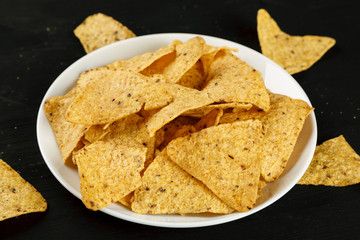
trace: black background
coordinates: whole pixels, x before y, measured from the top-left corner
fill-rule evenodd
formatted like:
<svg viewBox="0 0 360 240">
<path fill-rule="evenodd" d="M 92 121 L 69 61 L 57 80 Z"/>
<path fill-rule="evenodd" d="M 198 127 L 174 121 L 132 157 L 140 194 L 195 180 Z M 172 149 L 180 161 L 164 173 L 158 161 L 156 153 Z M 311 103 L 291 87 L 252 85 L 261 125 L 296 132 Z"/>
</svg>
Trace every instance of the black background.
<svg viewBox="0 0 360 240">
<path fill-rule="evenodd" d="M 284 0 L 230 1 L 161 1 L 157 0 L 93 1 L 0 0 L 0 157 L 9 164 L 40 191 L 47 200 L 49 206 L 47 212 L 29 214 L 0 222 L 0 239 L 99 239 L 210 239 L 355 239 L 359 237 L 360 221 L 360 184 L 339 188 L 319 186 L 296 186 L 280 200 L 263 210 L 240 220 L 215 226 L 190 229 L 177 229 L 153 227 L 127 222 L 102 213 L 87 210 L 82 203 L 62 186 L 51 173 L 42 158 L 37 144 L 35 127 L 38 108 L 47 89 L 60 73 L 85 53 L 79 41 L 73 34 L 73 29 L 92 13 L 101 12 L 114 17 L 138 35 L 173 32 L 195 33 L 215 36 L 237 42 L 260 52 L 256 28 L 256 16 L 258 8 L 265 8 L 285 32 L 294 35 L 311 35 L 330 36 L 337 40 L 336 45 L 318 62 L 310 69 L 293 76 L 307 93 L 315 109 L 318 126 L 318 144 L 342 133 L 355 150 L 360 154 L 360 110 L 359 77 L 359 29 L 360 5 L 357 1 L 336 1 L 330 0 L 314 1 Z"/>
</svg>

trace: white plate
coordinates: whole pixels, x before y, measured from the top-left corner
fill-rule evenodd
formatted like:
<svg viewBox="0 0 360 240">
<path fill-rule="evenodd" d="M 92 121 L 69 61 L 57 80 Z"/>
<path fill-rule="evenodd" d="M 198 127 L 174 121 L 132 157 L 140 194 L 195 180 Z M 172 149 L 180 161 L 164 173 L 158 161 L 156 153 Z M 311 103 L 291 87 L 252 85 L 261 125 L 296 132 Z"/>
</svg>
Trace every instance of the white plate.
<svg viewBox="0 0 360 240">
<path fill-rule="evenodd" d="M 226 40 L 214 37 L 192 34 L 169 33 L 165 34 L 156 34 L 137 37 L 118 42 L 99 49 L 81 58 L 66 69 L 53 83 L 45 95 L 39 109 L 37 121 L 37 137 L 41 153 L 47 165 L 53 174 L 64 187 L 81 200 L 78 171 L 64 165 L 52 131 L 43 110 L 44 101 L 51 96 L 63 95 L 73 87 L 76 80 L 81 72 L 108 64 L 118 59 L 123 59 L 132 57 L 146 52 L 153 51 L 171 42 L 176 39 L 184 41 L 196 36 L 202 36 L 208 45 L 219 46 L 226 46 L 239 49 L 236 55 L 253 67 L 262 72 L 266 87 L 273 92 L 304 100 L 311 105 L 307 95 L 293 77 L 272 61 L 256 51 L 239 44 Z M 216 216 L 200 215 L 183 216 L 175 215 L 144 215 L 134 213 L 119 204 L 113 204 L 101 210 L 110 215 L 129 221 L 147 225 L 166 227 L 178 227 L 178 228 L 207 226 L 219 224 L 243 218 L 256 212 L 272 204 L 289 191 L 298 181 L 304 173 L 310 163 L 315 149 L 317 137 L 317 128 L 315 114 L 311 113 L 307 119 L 291 157 L 281 177 L 276 181 L 267 185 L 263 190 L 263 194 L 253 209 L 247 212 Z"/>
</svg>

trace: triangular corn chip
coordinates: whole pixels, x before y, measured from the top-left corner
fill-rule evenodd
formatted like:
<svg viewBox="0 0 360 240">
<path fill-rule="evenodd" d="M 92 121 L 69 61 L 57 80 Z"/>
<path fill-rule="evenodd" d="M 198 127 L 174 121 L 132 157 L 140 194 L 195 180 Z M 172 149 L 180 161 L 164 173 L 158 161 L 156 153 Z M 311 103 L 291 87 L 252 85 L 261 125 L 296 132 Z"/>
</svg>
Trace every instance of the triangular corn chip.
<svg viewBox="0 0 360 240">
<path fill-rule="evenodd" d="M 55 96 L 50 98 L 45 101 L 44 106 L 44 111 L 52 129 L 54 134 L 62 156 L 64 163 L 67 164 L 71 163 L 72 155 L 73 150 L 76 148 L 87 129 L 91 126 L 89 125 L 79 124 L 75 124 L 68 121 L 65 116 L 67 110 L 74 98 L 70 93 L 71 97 L 63 96 Z"/>
<path fill-rule="evenodd" d="M 190 69 L 191 69 L 204 53 L 204 48 L 205 42 L 203 38 L 199 37 L 195 37 L 185 42 L 186 43 L 176 45 L 176 56 L 175 60 L 171 62 L 168 66 L 166 66 L 162 73 L 169 83 L 178 83 L 185 73 Z"/>
<path fill-rule="evenodd" d="M 193 89 L 181 86 L 182 85 L 173 84 L 172 88 L 168 88 L 169 93 L 174 94 L 174 101 L 168 105 L 164 107 L 159 111 L 151 116 L 149 118 L 146 124 L 147 128 L 149 132 L 150 136 L 154 136 L 157 130 L 158 130 L 166 124 L 184 112 L 207 105 L 213 102 L 208 96 L 205 92 L 200 91 Z"/>
<path fill-rule="evenodd" d="M 239 121 L 229 124 L 224 124 L 207 128 L 184 137 L 178 138 L 170 142 L 166 148 L 169 157 L 183 169 L 196 178 L 201 181 L 217 196 L 231 207 L 240 212 L 244 212 L 253 208 L 258 197 L 258 192 L 260 181 L 260 164 L 258 154 L 261 149 L 263 137 L 262 126 L 260 120 Z"/>
<path fill-rule="evenodd" d="M 150 163 L 153 159 L 153 155 L 155 150 L 156 138 L 154 137 L 150 137 L 145 126 L 144 120 L 139 115 L 134 114 L 119 120 L 115 122 L 109 126 L 111 132 L 103 138 L 102 141 L 107 142 L 114 142 L 117 144 L 137 148 L 143 148 L 147 149 L 146 154 L 146 161 Z"/>
<path fill-rule="evenodd" d="M 110 128 L 106 127 L 106 128 L 102 125 L 92 125 L 92 126 L 88 128 L 84 135 L 84 139 L 92 143 L 103 138 L 105 136 L 110 132 Z"/>
<path fill-rule="evenodd" d="M 187 125 L 194 125 L 197 121 L 198 120 L 190 117 L 180 116 L 163 126 L 160 130 L 162 130 L 164 134 L 164 138 L 159 148 L 161 150 L 172 140 L 176 137 L 175 136 L 176 132 L 184 126 Z"/>
<path fill-rule="evenodd" d="M 128 59 L 118 60 L 114 62 L 111 64 L 107 65 L 108 67 L 116 69 L 123 68 L 133 71 L 140 72 L 142 71 L 151 65 L 151 64 L 165 56 L 171 54 L 175 51 L 175 47 L 178 43 L 178 41 L 173 41 L 172 43 L 159 49 L 154 52 L 148 52 L 144 54 L 136 56 L 132 58 Z"/>
<path fill-rule="evenodd" d="M 206 212 L 227 214 L 233 212 L 233 210 L 214 195 L 204 184 L 187 173 L 169 159 L 164 149 L 154 160 L 145 172 L 142 180 L 142 184 L 139 188 L 135 190 L 134 199 L 131 205 L 132 210 L 135 212 L 145 214 L 174 214 L 201 213 Z"/>
<path fill-rule="evenodd" d="M 343 135 L 326 141 L 316 147 L 315 153 L 311 163 L 307 170 L 298 183 L 298 184 L 313 185 L 340 186 L 346 186 L 359 183 L 360 181 L 360 156 L 351 147 L 345 139 Z"/>
<path fill-rule="evenodd" d="M 335 39 L 328 37 L 307 35 L 303 36 L 292 36 L 282 31 L 266 10 L 262 9 L 258 10 L 257 20 L 258 24 L 257 27 L 258 35 L 261 48 L 263 54 L 273 60 L 285 69 L 289 74 L 294 74 L 305 70 L 309 68 L 323 56 L 335 43 Z"/>
<path fill-rule="evenodd" d="M 73 123 L 88 124 L 92 125 L 99 124 L 107 124 L 140 111 L 144 103 L 147 110 L 160 107 L 168 104 L 173 98 L 161 87 L 162 83 L 155 84 L 151 84 L 148 78 L 138 73 L 122 69 L 116 70 L 109 68 L 102 68 L 97 70 L 103 73 L 103 77 L 94 79 L 88 83 L 83 91 L 75 97 L 66 114 L 66 118 Z M 154 99 L 150 103 L 147 98 Z"/>
<path fill-rule="evenodd" d="M 221 118 L 220 123 L 227 123 L 237 121 L 242 121 L 250 119 L 258 119 L 262 121 L 265 132 L 265 136 L 262 150 L 260 154 L 262 163 L 261 172 L 263 178 L 268 182 L 273 181 L 280 177 L 284 169 L 293 150 L 306 118 L 313 109 L 305 102 L 301 100 L 295 99 L 282 95 L 270 93 L 271 107 L 268 112 L 259 111 L 258 109 L 254 109 L 244 112 L 226 114 Z"/>
<path fill-rule="evenodd" d="M 135 37 L 135 34 L 125 26 L 111 17 L 101 13 L 97 13 L 88 17 L 74 30 L 74 34 L 78 37 L 84 48 L 87 54 L 99 48 L 115 42 L 129 38 Z"/>
<path fill-rule="evenodd" d="M 221 51 L 223 53 L 214 60 L 210 68 L 208 76 L 207 84 L 202 91 L 206 92 L 213 101 L 222 103 L 225 102 L 250 103 L 266 111 L 269 110 L 269 105 L 270 103 L 268 94 L 260 72 L 251 67 L 232 54 L 230 51 Z"/>
<path fill-rule="evenodd" d="M 233 51 L 237 52 L 239 50 L 227 47 L 218 47 L 207 45 L 205 45 L 204 52 L 200 59 L 203 65 L 204 73 L 205 77 L 208 75 L 211 65 L 213 62 L 217 53 L 223 50 Z"/>
<path fill-rule="evenodd" d="M 199 90 L 201 90 L 204 84 L 205 80 L 205 74 L 202 62 L 199 59 L 181 78 L 178 82 L 178 84 L 186 87 L 193 88 Z"/>
<path fill-rule="evenodd" d="M 223 114 L 223 109 L 221 108 L 216 108 L 211 111 L 205 116 L 198 121 L 194 126 L 197 131 L 199 131 L 205 128 L 218 125 L 219 122 L 221 117 Z"/>
<path fill-rule="evenodd" d="M 0 196 L 0 221 L 10 218 L 29 213 L 36 212 L 44 212 L 47 208 L 47 202 L 43 197 L 31 184 L 27 182 L 13 169 L 6 163 L 0 159 L 0 187 L 1 191 Z"/>
<path fill-rule="evenodd" d="M 89 209 L 94 210 L 98 210 L 120 200 L 140 186 L 141 182 L 140 172 L 144 167 L 146 148 L 133 148 L 126 146 L 117 144 L 116 142 L 105 142 L 100 140 L 80 150 L 75 156 L 76 161 L 80 177 L 80 186 L 83 204 Z"/>
</svg>

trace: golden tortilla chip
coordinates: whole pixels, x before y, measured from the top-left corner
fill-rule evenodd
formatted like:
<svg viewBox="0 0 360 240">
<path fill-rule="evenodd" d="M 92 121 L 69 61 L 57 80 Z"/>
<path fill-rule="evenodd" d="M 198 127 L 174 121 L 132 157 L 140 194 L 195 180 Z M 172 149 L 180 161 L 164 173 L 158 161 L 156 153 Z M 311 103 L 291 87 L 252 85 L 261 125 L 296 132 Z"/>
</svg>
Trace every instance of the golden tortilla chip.
<svg viewBox="0 0 360 240">
<path fill-rule="evenodd" d="M 153 63 L 142 71 L 140 73 L 146 76 L 152 77 L 150 76 L 154 75 L 160 75 L 163 71 L 169 64 L 175 60 L 176 56 L 176 52 L 174 50 L 174 52 L 167 54 L 153 62 Z M 163 75 L 162 78 L 164 78 Z M 165 82 L 167 82 L 166 80 Z"/>
<path fill-rule="evenodd" d="M 174 135 L 174 139 L 179 138 L 177 137 L 182 137 L 189 134 L 197 131 L 197 130 L 194 126 L 190 125 L 184 125 L 182 126 L 178 129 Z"/>
<path fill-rule="evenodd" d="M 131 208 L 132 199 L 134 194 L 134 191 L 130 193 L 118 201 L 121 203 L 121 204 L 129 208 Z"/>
<path fill-rule="evenodd" d="M 258 153 L 261 150 L 263 137 L 262 125 L 259 120 L 250 120 L 248 121 L 238 121 L 231 124 L 224 124 L 207 128 L 187 136 L 175 139 L 166 147 L 167 153 L 171 160 L 173 161 L 190 174 L 202 182 L 217 196 L 231 207 L 240 212 L 244 212 L 253 208 L 258 197 L 258 192 L 260 181 L 260 165 Z"/>
<path fill-rule="evenodd" d="M 248 103 L 241 103 L 233 102 L 231 103 L 216 103 L 208 105 L 198 108 L 187 111 L 181 114 L 183 116 L 187 116 L 197 118 L 201 118 L 205 116 L 213 110 L 219 108 L 220 108 L 224 111 L 230 111 L 228 110 L 235 111 L 245 111 L 250 109 L 253 105 Z"/>
<path fill-rule="evenodd" d="M 194 126 L 197 131 L 199 131 L 205 128 L 218 125 L 219 122 L 221 117 L 223 114 L 223 109 L 221 108 L 216 108 L 211 111 L 205 116 L 198 121 Z"/>
<path fill-rule="evenodd" d="M 277 24 L 271 17 L 266 10 L 262 9 L 258 10 L 257 20 L 258 24 L 257 28 L 259 40 L 262 51 L 263 54 L 273 60 L 291 74 L 294 74 L 308 69 L 324 55 L 335 43 L 335 39 L 328 37 L 307 35 L 303 36 L 292 36 L 282 31 Z"/>
<path fill-rule="evenodd" d="M 125 26 L 111 17 L 101 13 L 97 13 L 86 18 L 73 32 L 80 41 L 84 48 L 87 54 L 99 48 L 118 41 L 134 37 L 137 36 Z"/>
<path fill-rule="evenodd" d="M 103 138 L 102 141 L 107 142 L 114 142 L 119 145 L 122 145 L 134 148 L 143 148 L 147 149 L 146 154 L 146 161 L 150 163 L 153 159 L 153 155 L 155 150 L 156 138 L 157 134 L 155 137 L 150 137 L 145 126 L 143 118 L 135 114 L 119 120 L 115 122 L 109 126 L 111 132 Z"/>
<path fill-rule="evenodd" d="M 110 130 L 108 127 L 106 128 L 105 129 L 103 125 L 92 125 L 92 126 L 88 128 L 84 135 L 84 139 L 92 143 L 103 138 L 104 136 L 110 132 Z"/>
<path fill-rule="evenodd" d="M 175 52 L 175 46 L 180 43 L 177 41 L 173 41 L 172 43 L 159 49 L 154 52 L 150 52 L 140 55 L 134 57 L 129 59 L 125 59 L 119 60 L 116 61 L 111 64 L 107 65 L 108 67 L 116 69 L 123 68 L 133 71 L 140 72 L 147 68 L 151 65 L 156 61 L 161 59 L 165 56 L 170 55 Z"/>
<path fill-rule="evenodd" d="M 262 165 L 261 170 L 262 177 L 268 182 L 271 182 L 279 178 L 283 171 L 293 150 L 306 118 L 313 109 L 305 102 L 301 100 L 291 98 L 283 95 L 270 93 L 271 107 L 268 112 L 259 111 L 258 109 L 252 109 L 246 112 L 232 113 L 226 114 L 221 118 L 220 123 L 227 123 L 237 121 L 242 121 L 250 119 L 259 119 L 263 124 L 265 132 L 265 136 L 261 153 L 260 153 Z"/>
<path fill-rule="evenodd" d="M 162 130 L 164 134 L 164 138 L 162 142 L 159 147 L 160 150 L 164 149 L 169 142 L 175 138 L 175 136 L 176 132 L 184 126 L 187 125 L 194 125 L 197 121 L 196 119 L 189 117 L 183 116 L 179 116 L 170 122 L 165 125 L 159 130 L 158 131 Z"/>
<path fill-rule="evenodd" d="M 73 123 L 87 124 L 92 125 L 110 123 L 140 111 L 145 102 L 145 109 L 151 109 L 160 107 L 166 105 L 172 100 L 172 96 L 168 94 L 164 88 L 160 86 L 162 83 L 155 85 L 150 83 L 148 78 L 140 74 L 122 69 L 118 70 L 102 68 L 97 70 L 103 73 L 103 77 L 94 79 L 88 83 L 83 91 L 75 97 L 66 114 L 66 118 Z M 150 103 L 147 98 L 154 99 Z"/>
<path fill-rule="evenodd" d="M 205 80 L 205 74 L 202 62 L 199 60 L 198 60 L 193 67 L 190 68 L 181 78 L 178 82 L 178 84 L 186 87 L 193 88 L 199 90 L 201 90 L 204 84 Z"/>
<path fill-rule="evenodd" d="M 169 83 L 178 83 L 183 76 L 188 70 L 192 68 L 204 53 L 204 48 L 205 42 L 203 38 L 199 37 L 195 37 L 185 42 L 186 43 L 176 45 L 176 56 L 175 60 L 171 62 L 168 66 L 166 66 L 162 73 Z"/>
<path fill-rule="evenodd" d="M 347 142 L 343 135 L 326 141 L 316 147 L 314 156 L 310 165 L 305 173 L 298 183 L 298 184 L 313 185 L 340 186 L 346 186 L 359 183 L 360 181 L 360 157 Z"/>
<path fill-rule="evenodd" d="M 141 185 L 141 178 L 140 173 L 144 166 L 146 152 L 146 148 L 133 148 L 112 142 L 97 141 L 79 151 L 75 156 L 80 177 L 80 187 L 83 202 L 88 209 L 95 210 L 99 210 L 115 202 L 119 201 L 138 187 Z"/>
<path fill-rule="evenodd" d="M 233 210 L 214 195 L 204 184 L 187 173 L 169 159 L 165 150 L 155 158 L 153 162 L 145 172 L 142 180 L 142 184 L 139 188 L 135 190 L 134 200 L 130 208 L 135 212 L 145 214 L 176 214 L 199 213 L 207 212 L 227 214 L 233 212 Z"/>
<path fill-rule="evenodd" d="M 31 184 L 27 182 L 13 169 L 6 163 L 0 159 L 0 187 L 1 191 L 0 198 L 0 221 L 10 218 L 29 213 L 38 212 L 44 212 L 47 208 L 47 202 L 43 197 Z"/>
<path fill-rule="evenodd" d="M 87 129 L 91 126 L 89 125 L 79 124 L 75 124 L 68 121 L 65 116 L 67 110 L 74 98 L 72 94 L 69 95 L 72 97 L 62 96 L 55 96 L 50 98 L 45 101 L 44 106 L 44 111 L 47 118 L 49 122 L 54 134 L 62 156 L 64 163 L 67 164 L 71 163 L 72 153 L 76 148 Z"/>
<path fill-rule="evenodd" d="M 205 45 L 204 52 L 200 59 L 203 65 L 204 73 L 205 76 L 207 76 L 209 72 L 211 65 L 213 62 L 215 58 L 217 53 L 222 51 L 224 50 L 233 51 L 237 52 L 239 50 L 227 47 L 218 47 L 207 45 Z"/>
<path fill-rule="evenodd" d="M 154 115 L 150 116 L 146 124 L 149 133 L 152 138 L 156 132 L 156 131 L 184 112 L 207 105 L 213 102 L 208 96 L 206 92 L 199 91 L 195 89 L 192 89 L 175 84 L 173 84 L 173 87 L 168 89 L 169 92 L 174 95 L 174 101 L 157 112 Z"/>
<path fill-rule="evenodd" d="M 223 51 L 223 54 L 214 60 L 209 71 L 207 84 L 202 91 L 206 92 L 214 102 L 222 103 L 226 102 L 249 103 L 257 106 L 265 111 L 268 111 L 270 106 L 270 102 L 268 94 L 260 72 L 251 67 L 228 51 Z"/>
</svg>

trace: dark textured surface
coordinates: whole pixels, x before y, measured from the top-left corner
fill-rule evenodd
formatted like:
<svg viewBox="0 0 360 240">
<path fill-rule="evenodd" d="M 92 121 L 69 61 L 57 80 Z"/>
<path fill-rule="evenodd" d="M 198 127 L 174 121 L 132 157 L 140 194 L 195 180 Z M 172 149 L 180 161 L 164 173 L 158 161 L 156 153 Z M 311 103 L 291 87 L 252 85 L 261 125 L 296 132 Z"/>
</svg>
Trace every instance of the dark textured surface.
<svg viewBox="0 0 360 240">
<path fill-rule="evenodd" d="M 358 40 L 360 4 L 356 1 L 282 1 L 278 0 L 238 1 L 138 1 L 94 1 L 0 0 L 0 156 L 43 194 L 49 205 L 47 212 L 30 214 L 0 222 L 0 239 L 135 239 L 218 239 L 357 239 L 359 235 L 360 219 L 360 184 L 339 188 L 317 186 L 296 186 L 280 200 L 262 211 L 240 220 L 217 226 L 193 229 L 173 229 L 149 227 L 128 222 L 97 212 L 88 211 L 80 201 L 65 189 L 52 175 L 45 164 L 38 148 L 35 129 L 36 117 L 40 103 L 47 89 L 59 74 L 85 53 L 77 38 L 73 34 L 72 30 L 89 15 L 101 11 L 120 21 L 138 35 L 171 32 L 184 32 L 210 35 L 234 41 L 260 51 L 256 29 L 256 13 L 259 8 L 266 8 L 285 32 L 295 35 L 321 35 L 335 37 L 337 44 L 318 62 L 311 69 L 293 76 L 307 93 L 314 106 L 318 124 L 318 143 L 343 134 L 356 151 L 360 154 L 360 99 L 358 79 L 360 45 Z"/>
</svg>

